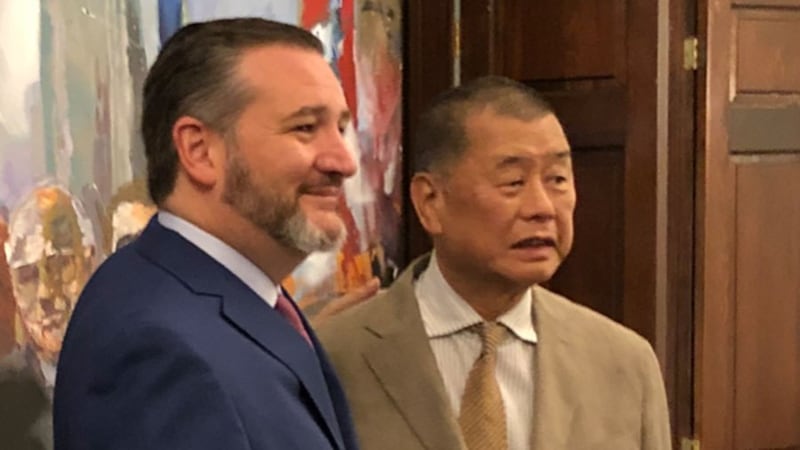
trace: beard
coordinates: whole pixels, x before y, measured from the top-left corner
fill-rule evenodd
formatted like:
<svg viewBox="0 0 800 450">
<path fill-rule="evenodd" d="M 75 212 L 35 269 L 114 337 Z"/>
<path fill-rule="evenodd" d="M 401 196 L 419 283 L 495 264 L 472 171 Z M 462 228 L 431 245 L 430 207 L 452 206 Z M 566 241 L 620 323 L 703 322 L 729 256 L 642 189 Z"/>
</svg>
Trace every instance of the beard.
<svg viewBox="0 0 800 450">
<path fill-rule="evenodd" d="M 251 171 L 242 158 L 236 145 L 228 145 L 227 167 L 225 177 L 225 184 L 222 200 L 242 216 L 283 246 L 294 249 L 306 254 L 316 251 L 332 251 L 340 248 L 346 237 L 346 229 L 341 221 L 335 229 L 326 231 L 312 224 L 300 207 L 297 197 L 282 195 L 279 190 L 258 186 L 253 177 Z"/>
</svg>

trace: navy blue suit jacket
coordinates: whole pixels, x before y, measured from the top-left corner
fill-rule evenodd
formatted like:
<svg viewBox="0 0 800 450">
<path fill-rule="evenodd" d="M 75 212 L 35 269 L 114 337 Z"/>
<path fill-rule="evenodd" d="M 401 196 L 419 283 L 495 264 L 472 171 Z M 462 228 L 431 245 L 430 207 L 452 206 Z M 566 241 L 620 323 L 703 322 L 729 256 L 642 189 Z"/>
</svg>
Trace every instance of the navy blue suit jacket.
<svg viewBox="0 0 800 450">
<path fill-rule="evenodd" d="M 57 450 L 97 449 L 286 450 L 357 449 L 356 440 L 343 390 L 311 328 L 306 324 L 315 346 L 313 350 L 287 321 L 223 266 L 176 233 L 161 226 L 154 218 L 139 238 L 110 257 L 89 281 L 76 307 L 65 337 L 58 367 L 54 403 L 54 437 Z"/>
</svg>

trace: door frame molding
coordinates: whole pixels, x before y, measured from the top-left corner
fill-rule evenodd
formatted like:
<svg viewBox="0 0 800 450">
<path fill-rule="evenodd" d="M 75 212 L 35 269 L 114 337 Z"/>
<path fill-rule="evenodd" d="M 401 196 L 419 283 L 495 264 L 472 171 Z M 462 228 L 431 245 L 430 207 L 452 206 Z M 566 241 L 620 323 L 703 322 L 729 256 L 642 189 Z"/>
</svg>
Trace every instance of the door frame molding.
<svg viewBox="0 0 800 450">
<path fill-rule="evenodd" d="M 668 2 L 669 31 L 667 124 L 660 123 L 659 127 L 668 131 L 667 169 L 666 278 L 667 295 L 666 316 L 666 350 L 663 368 L 669 403 L 675 448 L 680 448 L 680 439 L 695 437 L 694 389 L 695 309 L 695 273 L 694 269 L 696 237 L 696 173 L 699 138 L 697 121 L 699 100 L 698 92 L 701 76 L 699 70 L 687 70 L 684 66 L 684 41 L 698 35 L 698 0 L 658 0 Z"/>
</svg>

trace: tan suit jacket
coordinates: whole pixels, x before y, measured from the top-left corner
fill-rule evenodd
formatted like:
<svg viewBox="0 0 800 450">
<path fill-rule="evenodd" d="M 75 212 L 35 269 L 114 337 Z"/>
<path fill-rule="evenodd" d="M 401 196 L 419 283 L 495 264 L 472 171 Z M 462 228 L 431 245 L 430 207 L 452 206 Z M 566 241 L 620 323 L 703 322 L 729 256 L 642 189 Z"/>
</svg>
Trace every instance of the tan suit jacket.
<svg viewBox="0 0 800 450">
<path fill-rule="evenodd" d="M 631 449 L 666 450 L 671 448 L 667 404 L 661 375 L 656 358 L 648 342 L 633 332 L 599 314 L 540 287 L 533 287 L 533 313 L 538 342 L 536 346 L 533 439 L 535 450 L 621 450 Z M 362 450 L 464 450 L 464 444 L 424 329 L 414 292 L 413 281 L 427 266 L 428 258 L 424 257 L 413 263 L 385 293 L 324 323 L 318 333 L 331 358 L 344 387 L 350 404 Z"/>
</svg>

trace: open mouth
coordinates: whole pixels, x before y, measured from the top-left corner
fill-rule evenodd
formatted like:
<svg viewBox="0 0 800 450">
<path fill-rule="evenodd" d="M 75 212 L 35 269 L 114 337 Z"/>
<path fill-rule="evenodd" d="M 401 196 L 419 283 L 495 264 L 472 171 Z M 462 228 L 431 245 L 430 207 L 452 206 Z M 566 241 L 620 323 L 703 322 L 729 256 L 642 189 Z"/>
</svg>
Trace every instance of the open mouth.
<svg viewBox="0 0 800 450">
<path fill-rule="evenodd" d="M 556 244 L 554 239 L 549 237 L 531 237 L 518 241 L 512 245 L 512 249 L 532 249 L 549 248 L 547 247 L 555 248 Z"/>
</svg>

